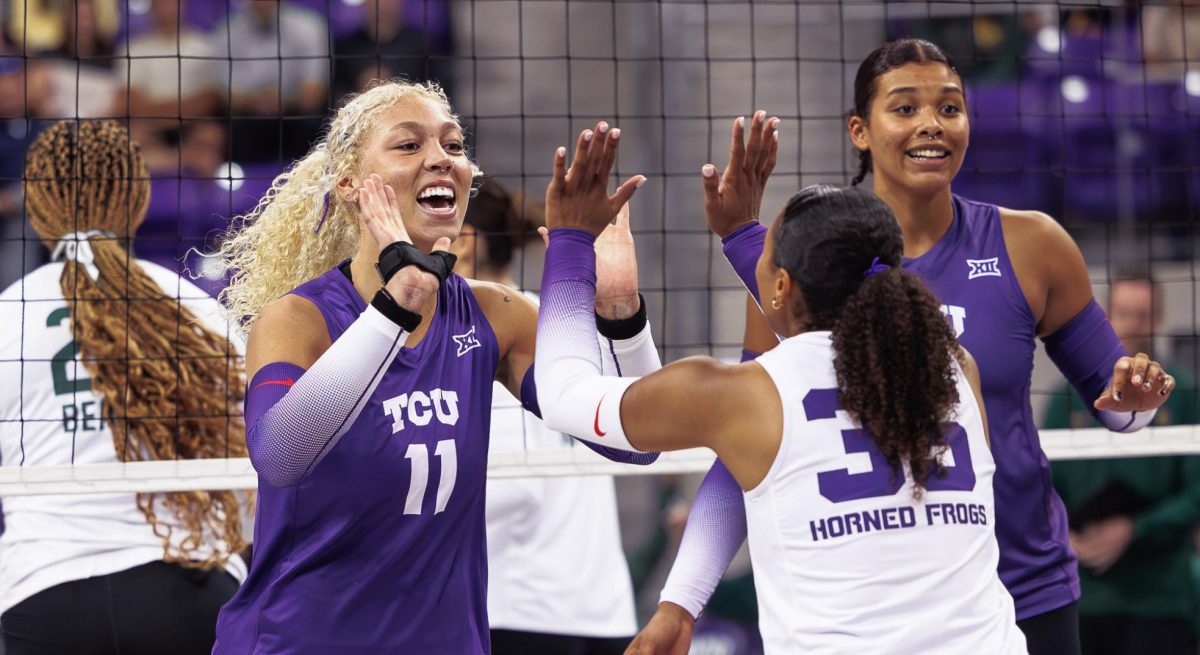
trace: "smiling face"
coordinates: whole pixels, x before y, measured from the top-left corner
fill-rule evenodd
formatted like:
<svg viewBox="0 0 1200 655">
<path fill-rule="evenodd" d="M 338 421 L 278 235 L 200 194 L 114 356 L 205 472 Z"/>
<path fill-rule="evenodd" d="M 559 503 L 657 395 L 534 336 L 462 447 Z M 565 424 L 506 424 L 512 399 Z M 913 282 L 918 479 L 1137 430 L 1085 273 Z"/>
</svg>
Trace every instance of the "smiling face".
<svg viewBox="0 0 1200 655">
<path fill-rule="evenodd" d="M 969 143 L 969 126 L 961 80 L 957 74 L 942 62 L 906 64 L 885 73 L 875 80 L 875 91 L 866 121 L 856 115 L 848 122 L 852 143 L 859 151 L 870 151 L 876 185 L 928 194 L 940 191 L 948 186 L 961 167 Z"/>
<path fill-rule="evenodd" d="M 427 98 L 416 95 L 404 98 L 378 113 L 373 119 L 373 126 L 365 138 L 355 179 L 342 180 L 338 185 L 347 193 L 361 185 L 361 179 L 376 173 L 394 189 L 401 214 L 414 245 L 427 252 L 440 237 L 456 238 L 461 230 L 473 177 L 471 164 L 467 156 L 461 126 L 441 105 Z"/>
</svg>

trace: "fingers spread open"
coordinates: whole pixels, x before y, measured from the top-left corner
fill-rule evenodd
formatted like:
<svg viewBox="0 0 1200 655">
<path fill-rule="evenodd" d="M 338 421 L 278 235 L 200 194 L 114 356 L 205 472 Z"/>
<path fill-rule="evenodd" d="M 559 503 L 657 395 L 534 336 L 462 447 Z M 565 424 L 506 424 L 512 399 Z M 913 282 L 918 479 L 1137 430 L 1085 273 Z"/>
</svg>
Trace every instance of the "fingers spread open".
<svg viewBox="0 0 1200 655">
<path fill-rule="evenodd" d="M 551 188 L 559 188 L 564 185 L 567 172 L 566 167 L 566 148 L 561 146 L 556 149 L 553 158 Z"/>
<path fill-rule="evenodd" d="M 608 178 L 617 157 L 621 131 L 618 127 L 609 130 L 604 141 L 602 151 L 602 155 L 599 159 L 596 170 L 596 177 L 598 182 L 607 190 Z"/>
<path fill-rule="evenodd" d="M 731 146 L 729 161 L 726 168 L 726 173 L 732 170 L 736 170 L 741 168 L 745 159 L 746 154 L 746 150 L 744 142 L 744 117 L 739 116 L 733 123 Z"/>
<path fill-rule="evenodd" d="M 609 197 L 610 206 L 614 207 L 614 213 L 618 210 L 630 200 L 636 191 L 646 180 L 645 176 L 638 175 L 630 178 L 619 186 L 612 196 Z"/>
<path fill-rule="evenodd" d="M 748 170 L 758 168 L 759 164 L 759 158 L 762 151 L 763 143 L 763 136 L 762 132 L 765 113 L 761 110 L 755 112 L 752 117 L 748 142 L 745 153 L 745 159 L 742 167 Z"/>
<path fill-rule="evenodd" d="M 778 150 L 778 142 L 779 134 L 777 130 L 781 119 L 773 117 L 765 122 L 763 133 L 763 145 L 758 162 L 757 171 L 763 177 L 769 176 L 775 166 Z"/>
<path fill-rule="evenodd" d="M 586 163 L 592 143 L 595 141 L 593 129 L 586 129 L 581 132 L 577 141 L 575 153 L 570 169 L 568 170 L 565 178 L 566 184 L 572 187 L 576 187 L 583 178 L 587 177 L 586 173 L 588 168 Z"/>
</svg>

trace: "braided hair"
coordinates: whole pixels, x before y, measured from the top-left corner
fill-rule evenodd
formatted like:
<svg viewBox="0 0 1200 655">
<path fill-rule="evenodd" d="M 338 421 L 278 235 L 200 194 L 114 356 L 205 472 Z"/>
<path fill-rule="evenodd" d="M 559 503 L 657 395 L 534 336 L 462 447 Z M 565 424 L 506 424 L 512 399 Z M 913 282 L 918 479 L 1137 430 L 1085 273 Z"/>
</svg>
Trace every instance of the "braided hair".
<svg viewBox="0 0 1200 655">
<path fill-rule="evenodd" d="M 48 248 L 70 233 L 89 232 L 97 275 L 90 274 L 82 263 L 66 260 L 60 280 L 83 366 L 90 372 L 92 390 L 104 400 L 119 461 L 246 457 L 244 426 L 239 410 L 244 394 L 244 366 L 227 339 L 202 326 L 182 302 L 159 287 L 130 255 L 129 241 L 146 214 L 150 193 L 149 177 L 138 145 L 121 125 L 111 120 L 63 120 L 42 132 L 28 150 L 23 178 L 31 223 Z M 136 503 L 164 545 L 164 561 L 206 569 L 224 564 L 231 554 L 245 547 L 241 522 L 243 505 L 252 502 L 234 491 L 199 491 L 137 494 Z M 181 540 L 171 539 L 176 528 L 187 532 Z"/>
</svg>

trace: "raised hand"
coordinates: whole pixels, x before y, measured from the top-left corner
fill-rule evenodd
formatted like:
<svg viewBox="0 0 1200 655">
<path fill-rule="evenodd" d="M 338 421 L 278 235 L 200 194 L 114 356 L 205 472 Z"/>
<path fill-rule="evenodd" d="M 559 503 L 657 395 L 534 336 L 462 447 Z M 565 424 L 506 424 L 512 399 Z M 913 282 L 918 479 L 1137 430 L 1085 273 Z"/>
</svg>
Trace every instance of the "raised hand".
<svg viewBox="0 0 1200 655">
<path fill-rule="evenodd" d="M 365 180 L 357 195 L 357 203 L 366 228 L 376 241 L 380 252 L 396 241 L 411 242 L 402 218 L 393 188 L 384 184 L 378 175 L 371 175 Z M 386 284 L 386 289 L 400 306 L 411 311 L 420 312 L 424 305 L 438 291 L 439 283 L 437 276 L 413 265 L 408 265 L 396 272 Z M 449 238 L 443 236 L 434 244 L 433 251 L 448 250 L 451 242 Z"/>
<path fill-rule="evenodd" d="M 635 637 L 623 655 L 687 655 L 690 648 L 695 620 L 685 609 L 668 602 L 662 602 L 649 622 Z"/>
<path fill-rule="evenodd" d="M 360 213 L 369 232 L 375 240 L 380 252 L 389 245 L 398 241 L 412 242 L 399 210 L 394 190 L 388 185 L 383 184 L 381 177 L 375 173 L 365 179 L 356 197 Z"/>
<path fill-rule="evenodd" d="M 609 174 L 617 156 L 618 142 L 621 135 L 619 128 L 610 129 L 607 123 L 602 121 L 593 129 L 581 131 L 576 147 L 574 158 L 568 170 L 566 161 L 567 149 L 561 146 L 556 150 L 553 161 L 553 176 L 546 195 L 546 222 L 549 229 L 568 227 L 583 229 L 597 236 L 601 234 L 646 178 L 640 175 L 631 177 L 621 184 L 611 196 L 607 192 Z"/>
<path fill-rule="evenodd" d="M 754 114 L 751 121 L 749 141 L 745 142 L 744 117 L 737 118 L 733 123 L 731 149 L 728 163 L 723 173 L 718 177 L 716 167 L 709 163 L 702 167 L 702 182 L 704 190 L 704 207 L 709 228 L 719 237 L 724 237 L 742 225 L 758 220 L 766 183 L 776 164 L 778 148 L 778 126 L 781 119 L 767 116 L 761 109 Z"/>
<path fill-rule="evenodd" d="M 1124 412 L 1131 411 L 1146 411 L 1158 408 L 1167 401 L 1176 384 L 1175 378 L 1165 372 L 1159 363 L 1150 359 L 1145 353 L 1139 353 L 1134 357 L 1121 357 L 1114 366 L 1111 384 L 1094 403 L 1094 407 L 1099 410 Z"/>
<path fill-rule="evenodd" d="M 595 242 L 597 277 L 596 312 L 603 317 L 616 320 L 628 318 L 636 314 L 640 306 L 637 264 L 634 240 L 629 227 L 630 216 L 628 203 L 618 211 L 616 222 L 607 226 Z M 539 226 L 538 231 L 545 245 L 549 246 L 549 230 Z"/>
<path fill-rule="evenodd" d="M 624 319 L 633 316 L 640 307 L 638 292 L 638 272 L 634 240 L 629 226 L 630 220 L 629 207 L 627 203 L 621 207 L 617 214 L 615 223 L 608 225 L 595 241 L 597 285 L 595 305 L 597 314 L 608 319 Z"/>
</svg>

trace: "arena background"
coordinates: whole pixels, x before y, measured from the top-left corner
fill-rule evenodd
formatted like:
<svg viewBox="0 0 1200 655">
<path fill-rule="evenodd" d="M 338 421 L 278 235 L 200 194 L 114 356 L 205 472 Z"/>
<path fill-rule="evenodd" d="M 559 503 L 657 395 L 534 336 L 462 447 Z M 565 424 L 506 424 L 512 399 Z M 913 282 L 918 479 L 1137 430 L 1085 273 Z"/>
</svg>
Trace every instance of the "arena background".
<svg viewBox="0 0 1200 655">
<path fill-rule="evenodd" d="M 339 64 L 355 59 L 372 60 L 391 72 L 440 78 L 469 130 L 473 155 L 489 176 L 537 201 L 547 183 L 551 151 L 602 117 L 624 130 L 619 175 L 644 174 L 650 178 L 632 203 L 642 285 L 665 361 L 700 353 L 733 359 L 740 350 L 744 294 L 704 224 L 698 175 L 702 163 L 724 164 L 732 118 L 761 109 L 782 117 L 779 163 L 768 187 L 763 213 L 772 216 L 799 186 L 817 182 L 847 182 L 858 166 L 844 130 L 853 76 L 861 57 L 890 37 L 923 36 L 940 43 L 957 59 L 966 82 L 972 125 L 972 150 L 953 189 L 975 199 L 1048 212 L 1064 223 L 1083 249 L 1102 305 L 1112 276 L 1124 269 L 1150 270 L 1162 289 L 1163 320 L 1154 337 L 1155 355 L 1187 371 L 1197 370 L 1196 218 L 1200 204 L 1200 9 L 1189 2 L 949 2 L 482 0 L 421 1 L 305 0 L 257 3 L 308 17 L 326 39 L 302 44 L 295 34 L 280 34 L 274 54 L 240 54 L 236 39 L 217 37 L 229 19 L 256 3 L 190 0 L 179 13 L 178 24 L 207 39 L 204 51 L 175 58 L 180 72 L 208 66 L 217 100 L 206 112 L 146 113 L 130 123 L 163 135 L 154 172 L 150 247 L 169 264 L 181 260 L 215 292 L 221 273 L 188 249 L 210 250 L 222 224 L 249 208 L 338 102 L 338 90 L 362 80 L 338 79 Z M 21 152 L 37 129 L 56 117 L 116 116 L 127 88 L 163 82 L 137 78 L 139 56 L 122 56 L 121 43 L 154 31 L 154 0 L 8 0 L 2 3 L 3 39 L 0 43 L 0 162 L 0 288 L 45 260 L 46 253 L 23 218 L 19 192 Z M 249 114 L 233 108 L 232 91 L 240 67 L 266 63 L 281 70 L 314 62 L 326 91 L 318 106 Z M 634 477 L 621 480 L 626 541 L 632 552 L 662 536 L 663 517 L 688 496 L 688 480 Z M 396 12 L 407 31 L 403 48 L 340 54 L 338 44 L 370 22 L 370 12 Z M 1039 349 L 1033 383 L 1035 416 L 1040 416 L 1063 380 Z M 1200 452 L 1193 425 L 1185 432 L 1159 433 L 1173 444 L 1161 451 Z M 540 276 L 540 251 L 534 243 L 523 262 L 523 286 L 536 289 Z M 669 533 L 654 562 L 670 561 Z M 644 599 L 651 602 L 658 583 L 648 574 Z"/>
</svg>

